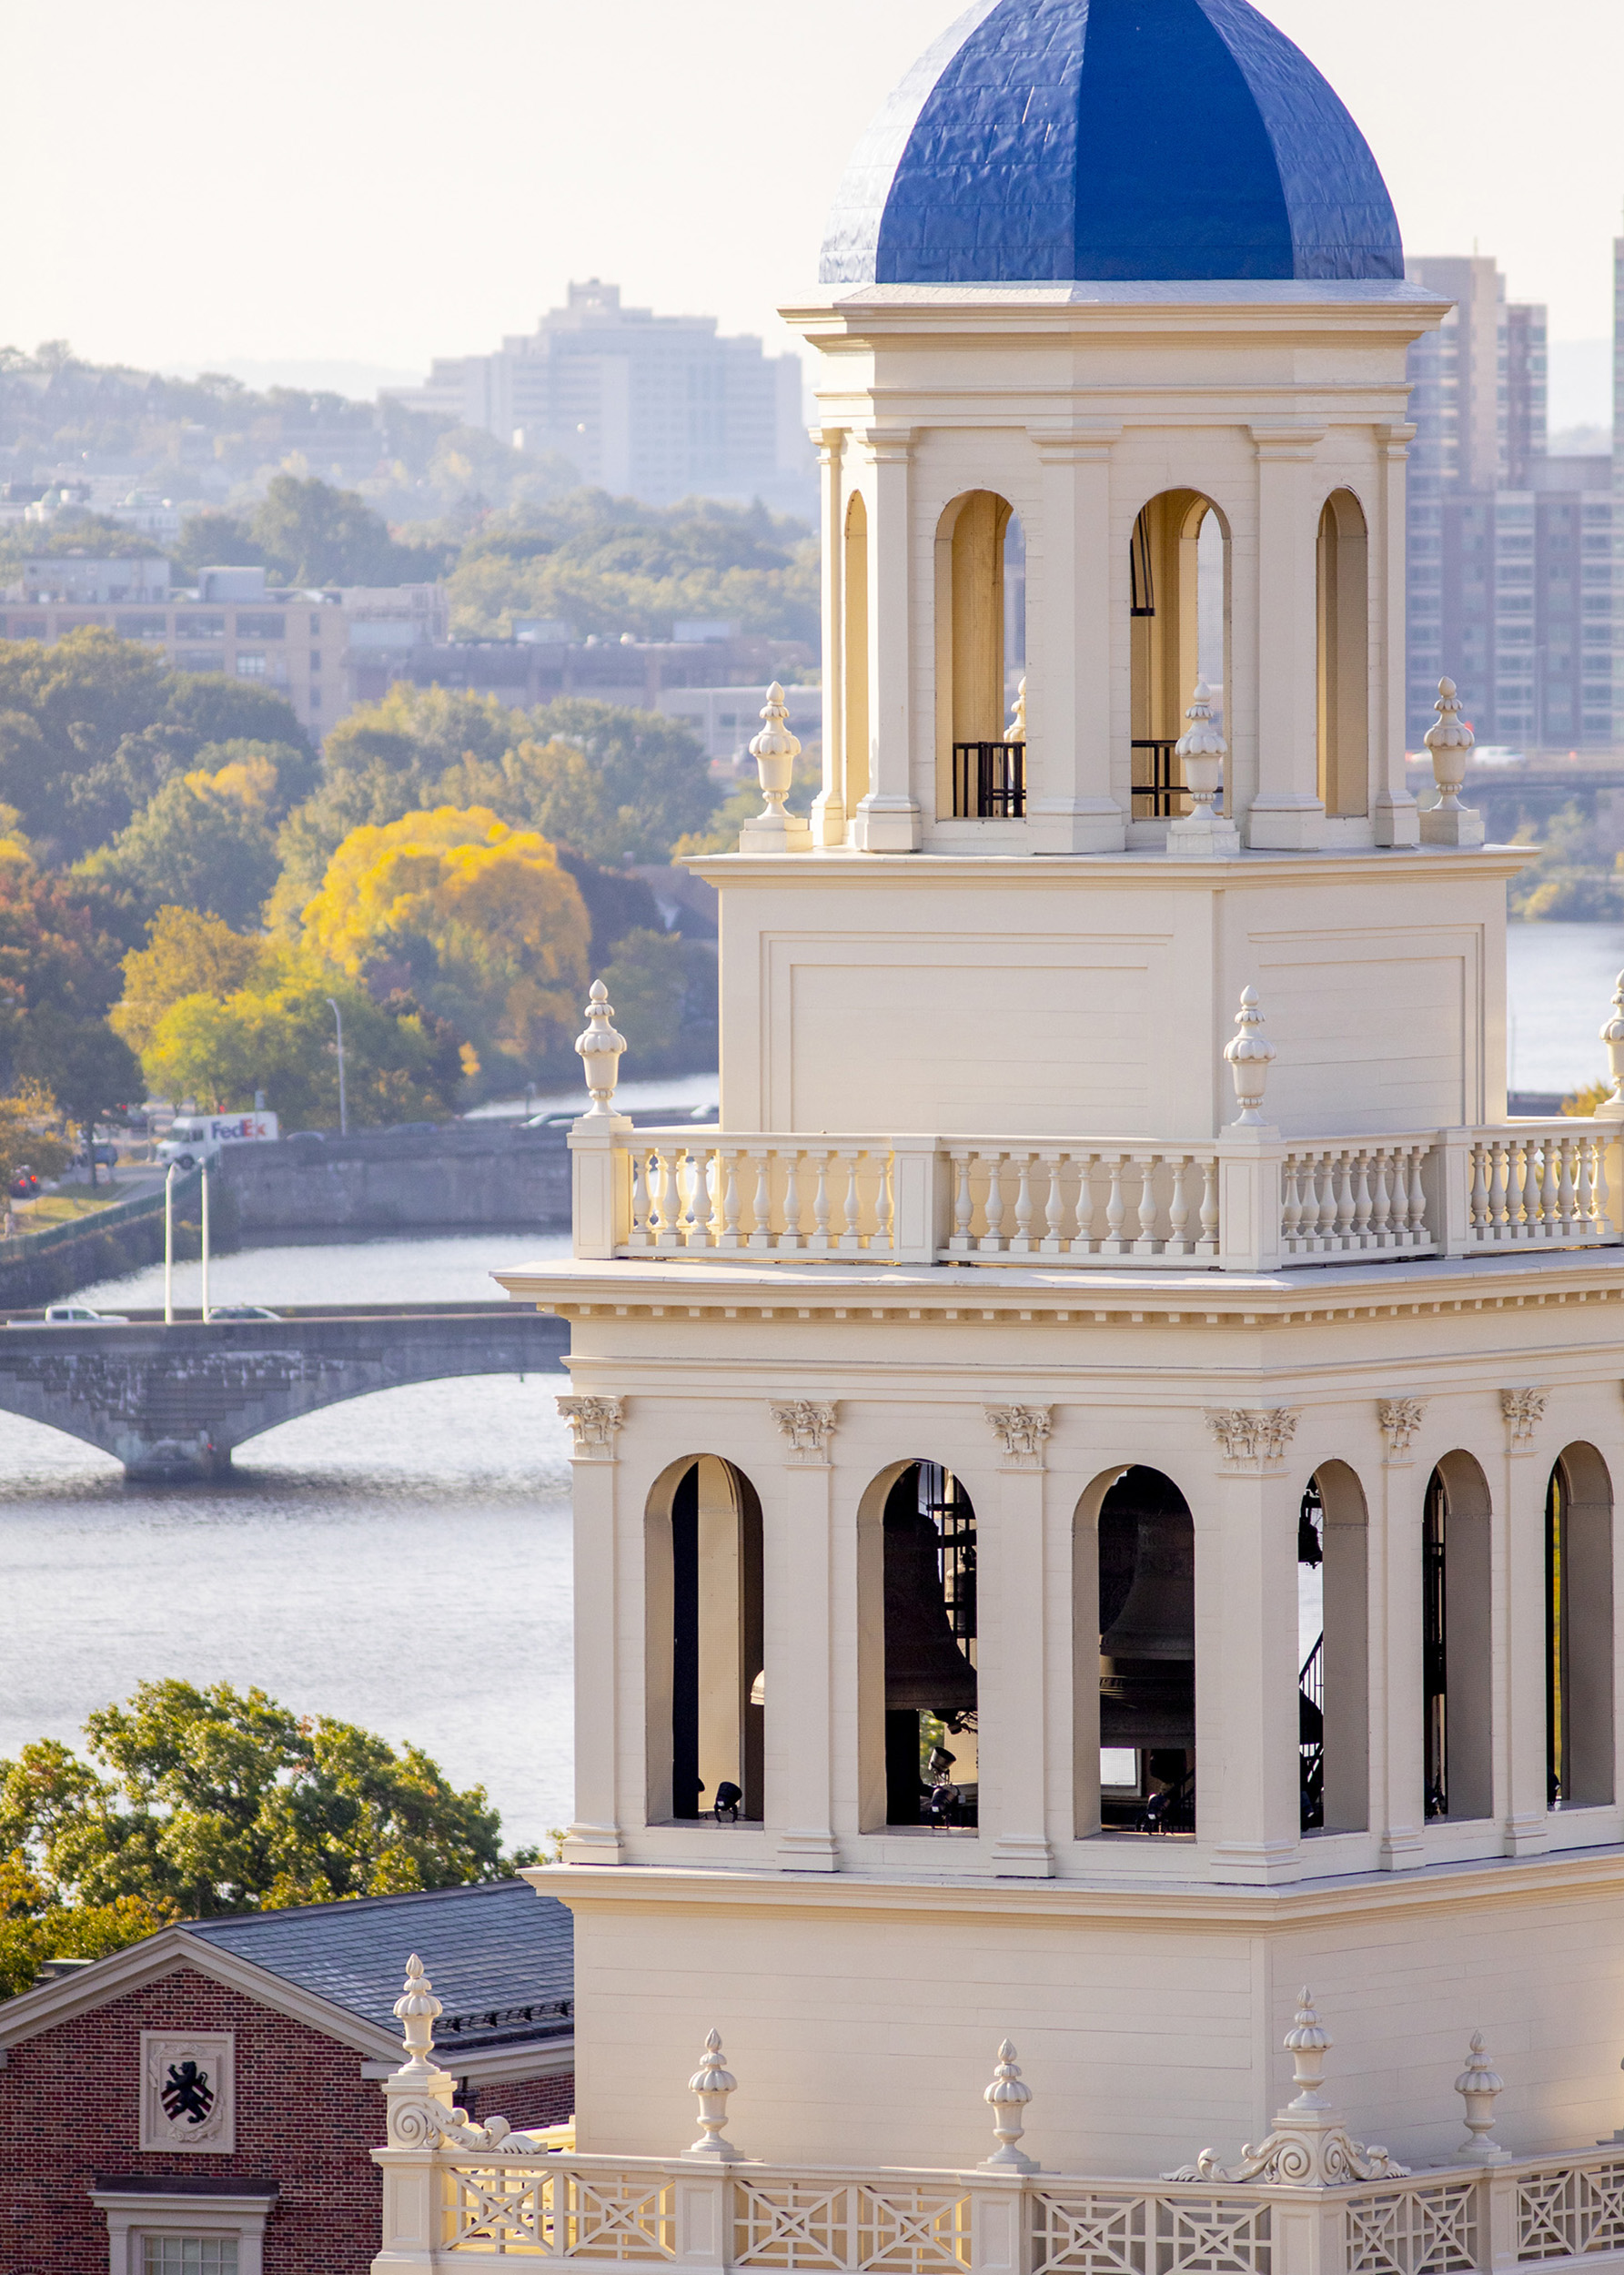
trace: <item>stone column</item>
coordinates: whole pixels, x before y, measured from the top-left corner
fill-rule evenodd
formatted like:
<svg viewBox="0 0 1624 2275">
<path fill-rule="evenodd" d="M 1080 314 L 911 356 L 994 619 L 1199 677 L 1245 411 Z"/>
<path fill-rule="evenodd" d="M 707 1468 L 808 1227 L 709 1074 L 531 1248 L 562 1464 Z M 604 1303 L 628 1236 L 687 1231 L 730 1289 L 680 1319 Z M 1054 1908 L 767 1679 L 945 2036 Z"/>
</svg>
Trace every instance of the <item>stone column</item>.
<svg viewBox="0 0 1624 2275">
<path fill-rule="evenodd" d="M 617 1444 L 624 1401 L 617 1396 L 560 1397 L 558 1406 L 572 1430 L 575 1674 L 575 1816 L 563 1844 L 565 1862 L 612 1864 L 622 1860 L 617 1802 L 618 1743 L 620 1701 L 619 1635 Z"/>
<path fill-rule="evenodd" d="M 1424 1619 L 1423 1539 L 1425 1498 L 1431 1465 L 1413 1449 L 1424 1415 L 1424 1401 L 1404 1396 L 1377 1400 L 1384 1442 L 1379 1505 L 1372 1511 L 1370 1572 L 1372 1634 L 1371 1687 L 1372 1828 L 1379 1835 L 1381 1866 L 1389 1871 L 1417 1868 L 1424 1863 L 1425 1781 L 1423 1650 Z"/>
<path fill-rule="evenodd" d="M 1208 1410 L 1207 1419 L 1216 1454 L 1209 1506 L 1195 1508 L 1197 1834 L 1210 1844 L 1214 1879 L 1255 1885 L 1283 1879 L 1292 1870 L 1301 1838 L 1296 1700 L 1297 1669 L 1296 1529 L 1300 1491 L 1287 1473 L 1285 1455 L 1298 1418 L 1290 1408 Z"/>
<path fill-rule="evenodd" d="M 1052 1877 L 1055 1865 L 1046 1829 L 1047 1767 L 1044 1495 L 1044 1449 L 1051 1427 L 1050 1407 L 986 1406 L 985 1416 L 999 1443 L 999 1491 L 994 1521 L 978 1555 L 978 1595 L 981 1613 L 978 1732 L 982 1845 L 994 1872 L 1003 1876 Z"/>
<path fill-rule="evenodd" d="M 1102 423 L 1092 428 L 1032 429 L 1041 463 L 1042 525 L 1038 546 L 1028 531 L 1027 815 L 1033 850 L 1039 853 L 1119 853 L 1125 845 L 1125 814 L 1112 790 L 1110 455 L 1122 426 Z"/>
<path fill-rule="evenodd" d="M 1496 1812 L 1502 1815 L 1505 1853 L 1513 1855 L 1537 1853 L 1549 1846 L 1546 1678 L 1546 1497 L 1550 1464 L 1541 1450 L 1541 1428 L 1548 1395 L 1545 1390 L 1523 1387 L 1499 1392 L 1506 1438 L 1501 1489 L 1493 1522 L 1491 1599 L 1497 1677 L 1493 1689 L 1493 1751 Z"/>
<path fill-rule="evenodd" d="M 1317 794 L 1317 491 L 1313 458 L 1324 427 L 1252 428 L 1257 462 L 1257 540 L 1255 684 L 1257 726 L 1257 780 L 1246 823 L 1247 844 L 1254 849 L 1291 850 L 1311 849 L 1323 842 L 1326 809 Z"/>
<path fill-rule="evenodd" d="M 1377 845 L 1411 845 L 1419 844 L 1419 810 L 1407 785 L 1404 763 L 1407 711 L 1406 590 L 1406 508 L 1407 446 L 1417 430 L 1407 425 L 1378 425 L 1374 432 L 1381 489 L 1371 503 L 1375 509 L 1368 556 L 1375 621 L 1370 646 L 1371 699 L 1369 707 L 1371 813 Z"/>
<path fill-rule="evenodd" d="M 841 845 L 844 840 L 847 814 L 844 740 L 844 680 L 843 528 L 845 507 L 842 459 L 843 430 L 826 427 L 818 435 L 822 534 L 822 592 L 823 720 L 822 724 L 822 788 L 811 807 L 811 824 L 814 845 Z"/>
<path fill-rule="evenodd" d="M 871 428 L 864 438 L 873 469 L 873 507 L 869 531 L 870 786 L 852 818 L 852 841 L 862 851 L 912 852 L 921 842 L 922 820 L 913 786 L 913 638 L 912 430 Z"/>
<path fill-rule="evenodd" d="M 829 1872 L 840 1868 L 833 1824 L 832 1442 L 837 1412 L 833 1402 L 772 1401 L 771 1410 L 786 1444 L 778 1520 L 768 1523 L 764 1545 L 766 1657 L 766 1825 L 776 1834 L 775 1861 L 782 1869 Z"/>
</svg>

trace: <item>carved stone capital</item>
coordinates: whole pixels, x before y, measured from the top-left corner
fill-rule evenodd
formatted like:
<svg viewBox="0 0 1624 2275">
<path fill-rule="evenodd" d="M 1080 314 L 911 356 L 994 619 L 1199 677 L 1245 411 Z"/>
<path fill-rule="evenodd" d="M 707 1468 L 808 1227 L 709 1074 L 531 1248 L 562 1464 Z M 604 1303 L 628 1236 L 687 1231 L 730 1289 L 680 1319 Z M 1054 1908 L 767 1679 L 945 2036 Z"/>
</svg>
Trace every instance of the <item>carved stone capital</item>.
<svg viewBox="0 0 1624 2275">
<path fill-rule="evenodd" d="M 988 1405 L 983 1410 L 1004 1451 L 1000 1467 L 1008 1470 L 1039 1471 L 1044 1468 L 1045 1445 L 1053 1426 L 1051 1407 L 1033 1405 Z"/>
<path fill-rule="evenodd" d="M 1548 1389 L 1538 1387 L 1518 1387 L 1500 1390 L 1501 1410 L 1508 1428 L 1509 1451 L 1514 1454 L 1533 1453 L 1535 1431 L 1543 1417 L 1548 1395 Z"/>
<path fill-rule="evenodd" d="M 593 1396 L 586 1397 L 560 1397 L 557 1401 L 559 1411 L 570 1424 L 573 1437 L 572 1458 L 575 1461 L 613 1461 L 616 1458 L 616 1441 L 623 1418 L 624 1400 L 618 1396 Z"/>
<path fill-rule="evenodd" d="M 836 1422 L 836 1404 L 809 1400 L 770 1401 L 771 1414 L 788 1444 L 787 1461 L 794 1466 L 827 1466 L 830 1460 L 830 1446 Z"/>
<path fill-rule="evenodd" d="M 1426 1401 L 1410 1396 L 1377 1399 L 1377 1413 L 1386 1448 L 1384 1459 L 1387 1466 L 1407 1466 L 1412 1461 L 1412 1441 L 1424 1416 Z"/>
<path fill-rule="evenodd" d="M 1233 1471 L 1260 1474 L 1276 1471 L 1283 1466 L 1285 1449 L 1294 1436 L 1300 1410 L 1279 1407 L 1264 1410 L 1238 1408 L 1205 1410 L 1207 1425 L 1221 1448 L 1226 1463 Z"/>
</svg>

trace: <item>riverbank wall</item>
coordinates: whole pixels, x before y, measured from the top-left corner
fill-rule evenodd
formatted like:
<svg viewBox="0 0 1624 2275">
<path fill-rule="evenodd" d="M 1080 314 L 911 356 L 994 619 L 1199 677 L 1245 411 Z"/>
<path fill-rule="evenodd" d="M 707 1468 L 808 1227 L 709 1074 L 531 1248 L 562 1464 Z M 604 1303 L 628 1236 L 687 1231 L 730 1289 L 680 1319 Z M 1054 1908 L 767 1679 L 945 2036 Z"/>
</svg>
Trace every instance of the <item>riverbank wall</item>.
<svg viewBox="0 0 1624 2275">
<path fill-rule="evenodd" d="M 494 1121 L 469 1121 L 335 1135 L 301 1135 L 282 1141 L 227 1148 L 221 1158 L 217 1183 L 231 1195 L 235 1223 L 244 1239 L 355 1233 L 502 1228 L 567 1229 L 570 1220 L 570 1168 L 566 1129 Z"/>
<path fill-rule="evenodd" d="M 93 1216 L 53 1226 L 0 1243 L 0 1309 L 28 1309 L 51 1303 L 98 1280 L 118 1277 L 160 1259 L 164 1252 L 165 1198 L 162 1188 L 108 1206 Z M 200 1172 L 177 1179 L 174 1196 L 176 1257 L 184 1260 L 200 1253 Z M 217 1180 L 211 1195 L 210 1248 L 223 1253 L 239 1244 L 235 1196 Z"/>
</svg>

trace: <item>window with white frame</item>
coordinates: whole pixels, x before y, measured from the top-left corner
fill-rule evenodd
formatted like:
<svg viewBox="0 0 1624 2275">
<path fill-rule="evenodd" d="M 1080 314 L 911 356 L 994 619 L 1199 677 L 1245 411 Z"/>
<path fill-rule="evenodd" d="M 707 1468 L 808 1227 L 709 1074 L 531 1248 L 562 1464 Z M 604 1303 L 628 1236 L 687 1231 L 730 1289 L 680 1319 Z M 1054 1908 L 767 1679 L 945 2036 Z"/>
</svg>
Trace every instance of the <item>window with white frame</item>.
<svg viewBox="0 0 1624 2275">
<path fill-rule="evenodd" d="M 142 2275 L 238 2275 L 238 2239 L 235 2236 L 208 2235 L 150 2234 L 143 2237 Z"/>
</svg>

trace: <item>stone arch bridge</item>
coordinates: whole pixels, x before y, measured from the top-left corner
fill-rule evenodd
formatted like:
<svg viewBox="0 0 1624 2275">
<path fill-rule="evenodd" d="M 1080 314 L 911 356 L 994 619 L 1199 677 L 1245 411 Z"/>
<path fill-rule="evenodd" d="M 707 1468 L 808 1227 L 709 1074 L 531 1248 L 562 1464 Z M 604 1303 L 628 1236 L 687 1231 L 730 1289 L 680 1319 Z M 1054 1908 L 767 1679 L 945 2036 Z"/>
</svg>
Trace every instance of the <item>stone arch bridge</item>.
<svg viewBox="0 0 1624 2275">
<path fill-rule="evenodd" d="M 235 1447 L 285 1421 L 376 1390 L 454 1377 L 553 1371 L 568 1350 L 568 1325 L 507 1301 L 456 1306 L 381 1306 L 309 1311 L 275 1320 L 132 1320 L 126 1324 L 75 1327 L 13 1320 L 0 1333 L 0 1409 L 63 1431 L 116 1457 L 133 1480 L 217 1479 L 229 1471 Z"/>
</svg>

